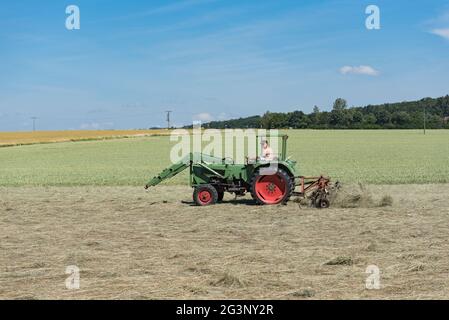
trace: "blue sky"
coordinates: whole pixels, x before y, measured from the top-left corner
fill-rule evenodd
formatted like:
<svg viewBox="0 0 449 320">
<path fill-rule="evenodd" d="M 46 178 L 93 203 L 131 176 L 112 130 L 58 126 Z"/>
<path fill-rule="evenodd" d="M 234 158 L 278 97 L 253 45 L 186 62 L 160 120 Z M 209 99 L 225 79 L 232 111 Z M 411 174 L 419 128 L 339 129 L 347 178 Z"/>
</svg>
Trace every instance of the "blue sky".
<svg viewBox="0 0 449 320">
<path fill-rule="evenodd" d="M 17 1 L 0 3 L 0 131 L 31 130 L 31 116 L 38 116 L 37 125 L 39 130 L 144 128 L 165 125 L 165 110 L 172 110 L 173 122 L 177 125 L 187 124 L 194 120 L 226 119 L 263 113 L 267 110 L 273 111 L 312 110 L 314 104 L 327 111 L 337 97 L 344 97 L 350 105 L 361 105 L 435 97 L 449 94 L 449 1 L 396 1 L 225 0 L 145 1 L 66 0 Z M 365 9 L 370 3 L 380 7 L 381 30 L 368 30 L 365 26 Z M 80 8 L 81 30 L 65 29 L 66 7 L 73 4 Z"/>
</svg>

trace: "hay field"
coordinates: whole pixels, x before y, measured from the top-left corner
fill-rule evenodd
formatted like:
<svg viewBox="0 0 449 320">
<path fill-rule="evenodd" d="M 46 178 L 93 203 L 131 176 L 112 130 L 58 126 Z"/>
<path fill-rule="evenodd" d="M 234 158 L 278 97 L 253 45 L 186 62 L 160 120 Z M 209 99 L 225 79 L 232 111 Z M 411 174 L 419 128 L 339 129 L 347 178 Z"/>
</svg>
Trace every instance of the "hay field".
<svg viewBox="0 0 449 320">
<path fill-rule="evenodd" d="M 184 186 L 163 186 L 146 192 L 137 187 L 32 187 L 0 188 L 0 251 L 0 299 L 159 299 L 163 298 L 222 299 L 264 299 L 449 299 L 449 221 L 449 185 L 412 185 L 382 186 L 367 186 L 376 203 L 385 193 L 393 196 L 393 205 L 385 207 L 333 208 L 326 210 L 299 208 L 294 201 L 285 206 L 255 206 L 245 199 L 234 202 L 232 197 L 227 196 L 224 203 L 213 207 L 199 208 L 191 205 L 191 189 Z M 368 290 L 365 286 L 367 266 L 375 264 L 380 268 L 380 290 Z M 67 290 L 65 269 L 70 264 L 80 268 L 80 290 Z"/>
<path fill-rule="evenodd" d="M 332 131 L 292 130 L 286 132 L 290 137 L 288 143 L 288 154 L 298 161 L 299 173 L 305 175 L 318 175 L 322 173 L 346 183 L 392 184 L 435 183 L 449 183 L 449 130 L 431 130 L 424 136 L 420 130 L 380 130 Z M 106 185 L 110 186 L 129 185 L 142 186 L 154 175 L 170 165 L 169 153 L 174 143 L 166 136 L 125 139 L 60 143 L 0 148 L 0 186 L 73 186 Z M 186 172 L 166 182 L 170 184 L 188 184 Z"/>
<path fill-rule="evenodd" d="M 222 204 L 201 208 L 192 205 L 192 191 L 187 185 L 187 173 L 147 191 L 142 188 L 145 182 L 169 164 L 169 151 L 173 145 L 166 136 L 29 145 L 0 148 L 0 299 L 159 299 L 163 298 L 222 299 L 264 298 L 281 299 L 449 299 L 449 242 L 447 238 L 449 231 L 449 131 L 430 130 L 425 137 L 418 131 L 329 131 L 289 130 L 289 154 L 298 161 L 299 173 L 307 175 L 325 173 L 343 182 L 342 194 L 330 210 L 310 209 L 292 201 L 285 206 L 254 206 L 248 197 L 236 201 L 228 194 Z M 81 286 L 79 290 L 67 290 L 65 268 L 70 265 L 80 267 Z M 368 290 L 365 286 L 367 265 L 377 265 L 381 273 L 379 290 Z M 359 189 L 358 182 L 366 189 Z"/>
<path fill-rule="evenodd" d="M 89 140 L 96 140 L 129 137 L 160 135 L 167 135 L 169 131 L 162 129 L 160 130 L 96 130 L 48 131 L 24 132 L 0 132 L 0 146 L 10 146 L 47 143 Z"/>
</svg>

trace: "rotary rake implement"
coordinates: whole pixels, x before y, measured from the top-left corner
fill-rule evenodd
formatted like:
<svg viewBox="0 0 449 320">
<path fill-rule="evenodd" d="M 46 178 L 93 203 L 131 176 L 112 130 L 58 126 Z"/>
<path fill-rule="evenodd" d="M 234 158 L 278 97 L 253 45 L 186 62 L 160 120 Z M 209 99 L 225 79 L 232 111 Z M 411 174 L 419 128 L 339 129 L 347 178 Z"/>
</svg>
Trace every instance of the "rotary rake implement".
<svg viewBox="0 0 449 320">
<path fill-rule="evenodd" d="M 335 198 L 336 194 L 340 188 L 340 184 L 338 181 L 334 184 L 331 184 L 330 178 L 324 176 L 314 177 L 307 177 L 302 176 L 298 177 L 299 182 L 298 183 L 300 191 L 292 193 L 294 195 L 304 199 L 306 198 L 310 200 L 311 206 L 318 208 L 329 208 L 331 201 Z"/>
<path fill-rule="evenodd" d="M 222 201 L 225 191 L 239 197 L 249 193 L 257 204 L 264 205 L 284 204 L 289 201 L 292 196 L 309 199 L 311 205 L 320 208 L 328 208 L 332 200 L 332 192 L 338 188 L 338 183 L 332 185 L 328 177 L 308 177 L 297 175 L 296 161 L 286 157 L 288 135 L 281 135 L 282 152 L 269 161 L 259 158 L 251 159 L 247 157 L 244 164 L 236 164 L 228 158 L 219 158 L 199 153 L 191 153 L 179 162 L 167 168 L 150 180 L 146 185 L 146 189 L 157 185 L 167 179 L 171 178 L 189 168 L 189 176 L 190 186 L 194 188 L 193 195 L 194 202 L 200 206 L 211 205 Z"/>
</svg>

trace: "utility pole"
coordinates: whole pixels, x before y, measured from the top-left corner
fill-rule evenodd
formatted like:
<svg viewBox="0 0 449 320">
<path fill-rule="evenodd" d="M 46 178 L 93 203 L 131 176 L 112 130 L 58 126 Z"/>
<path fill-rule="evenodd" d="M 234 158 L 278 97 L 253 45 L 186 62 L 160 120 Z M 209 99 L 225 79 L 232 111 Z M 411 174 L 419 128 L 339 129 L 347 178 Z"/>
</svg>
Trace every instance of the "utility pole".
<svg viewBox="0 0 449 320">
<path fill-rule="evenodd" d="M 423 109 L 423 122 L 424 136 L 426 133 L 426 108 L 424 104 Z"/>
<path fill-rule="evenodd" d="M 35 117 L 31 117 L 31 118 L 33 121 L 33 132 L 36 131 L 36 124 L 35 126 L 36 120 L 39 118 Z"/>
<path fill-rule="evenodd" d="M 174 111 L 165 111 L 167 114 L 167 119 L 166 117 L 167 123 L 167 128 L 169 131 L 170 127 L 170 114 Z"/>
</svg>

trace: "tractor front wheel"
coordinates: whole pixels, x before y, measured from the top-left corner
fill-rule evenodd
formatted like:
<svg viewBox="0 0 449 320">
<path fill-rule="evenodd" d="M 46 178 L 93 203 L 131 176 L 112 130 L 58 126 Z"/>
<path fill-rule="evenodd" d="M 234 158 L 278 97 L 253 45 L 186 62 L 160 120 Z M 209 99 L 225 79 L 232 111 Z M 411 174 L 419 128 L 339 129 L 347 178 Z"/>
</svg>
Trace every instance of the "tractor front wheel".
<svg viewBox="0 0 449 320">
<path fill-rule="evenodd" d="M 203 185 L 202 185 L 195 187 L 193 195 L 193 199 L 196 204 L 200 206 L 205 206 L 215 204 L 218 200 L 218 195 L 217 191 L 214 186 L 207 184 Z"/>
<path fill-rule="evenodd" d="M 259 172 L 254 175 L 251 182 L 251 194 L 258 204 L 265 204 L 269 205 L 282 203 L 286 203 L 289 199 L 294 189 L 293 180 L 284 170 L 280 169 L 273 175 L 261 175 Z"/>
</svg>

